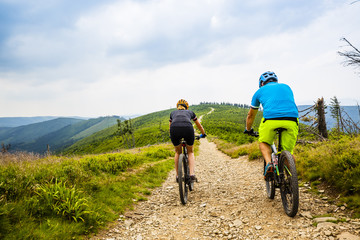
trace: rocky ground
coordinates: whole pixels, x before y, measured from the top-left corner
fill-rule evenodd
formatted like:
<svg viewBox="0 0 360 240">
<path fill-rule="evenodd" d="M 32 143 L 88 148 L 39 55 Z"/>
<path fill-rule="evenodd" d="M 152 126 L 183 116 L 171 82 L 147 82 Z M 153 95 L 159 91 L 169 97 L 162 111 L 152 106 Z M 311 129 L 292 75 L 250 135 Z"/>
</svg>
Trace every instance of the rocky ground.
<svg viewBox="0 0 360 240">
<path fill-rule="evenodd" d="M 195 190 L 189 194 L 189 201 L 185 206 L 180 203 L 177 183 L 175 181 L 175 171 L 170 172 L 169 176 L 162 186 L 154 190 L 148 201 L 142 202 L 135 206 L 134 210 L 127 212 L 109 229 L 96 235 L 91 239 L 134 239 L 138 240 L 151 239 L 345 239 L 360 239 L 360 219 L 351 219 L 347 217 L 345 206 L 340 207 L 328 203 L 326 199 L 314 195 L 307 192 L 307 186 L 300 188 L 300 205 L 298 214 L 293 218 L 288 217 L 283 209 L 278 188 L 274 200 L 267 199 L 262 174 L 263 163 L 259 161 L 249 162 L 246 157 L 232 159 L 217 150 L 215 144 L 210 142 L 206 139 L 201 139 L 200 154 L 196 158 L 196 174 L 199 180 L 195 185 Z M 330 213 L 331 218 L 319 217 Z"/>
</svg>

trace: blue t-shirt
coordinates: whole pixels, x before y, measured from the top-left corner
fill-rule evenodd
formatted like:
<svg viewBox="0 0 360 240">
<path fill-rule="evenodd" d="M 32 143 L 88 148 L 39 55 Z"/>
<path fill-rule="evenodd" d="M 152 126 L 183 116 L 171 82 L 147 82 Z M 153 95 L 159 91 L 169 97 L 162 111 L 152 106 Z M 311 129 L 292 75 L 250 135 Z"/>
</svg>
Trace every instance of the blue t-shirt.
<svg viewBox="0 0 360 240">
<path fill-rule="evenodd" d="M 298 118 L 298 110 L 294 100 L 293 92 L 289 86 L 285 84 L 274 82 L 270 82 L 256 91 L 252 99 L 251 103 L 251 107 L 257 109 L 262 105 L 263 109 L 263 117 L 266 119 L 278 118 L 287 117 L 291 117 Z"/>
</svg>

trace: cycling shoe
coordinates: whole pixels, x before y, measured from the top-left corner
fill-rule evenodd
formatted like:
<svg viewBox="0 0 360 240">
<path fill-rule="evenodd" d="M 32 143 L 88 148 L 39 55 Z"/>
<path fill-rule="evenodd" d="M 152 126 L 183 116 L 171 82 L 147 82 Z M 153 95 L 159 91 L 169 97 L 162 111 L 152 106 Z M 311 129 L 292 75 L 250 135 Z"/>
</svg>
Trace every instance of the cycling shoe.
<svg viewBox="0 0 360 240">
<path fill-rule="evenodd" d="M 268 163 L 265 168 L 264 173 L 264 177 L 265 179 L 269 179 L 274 171 L 274 167 L 272 163 Z"/>
</svg>

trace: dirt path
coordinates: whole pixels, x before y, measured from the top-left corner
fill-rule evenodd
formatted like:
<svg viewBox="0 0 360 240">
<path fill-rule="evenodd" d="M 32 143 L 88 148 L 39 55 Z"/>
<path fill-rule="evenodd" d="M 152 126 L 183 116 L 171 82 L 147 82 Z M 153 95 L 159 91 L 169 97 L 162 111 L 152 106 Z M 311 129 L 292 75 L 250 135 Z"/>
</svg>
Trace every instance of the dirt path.
<svg viewBox="0 0 360 240">
<path fill-rule="evenodd" d="M 342 209 L 306 192 L 306 188 L 301 188 L 299 214 L 294 218 L 289 218 L 283 211 L 278 189 L 274 200 L 267 199 L 262 174 L 262 162 L 258 161 L 249 162 L 246 157 L 232 159 L 217 150 L 215 144 L 210 142 L 206 139 L 201 139 L 200 154 L 196 158 L 196 174 L 199 180 L 195 185 L 195 190 L 189 194 L 189 200 L 187 205 L 183 206 L 180 202 L 177 183 L 175 181 L 175 171 L 170 172 L 168 179 L 164 182 L 163 186 L 154 190 L 148 201 L 139 203 L 134 209 L 121 216 L 115 226 L 107 232 L 100 234 L 92 239 L 134 239 L 138 240 L 151 239 L 360 239 L 360 220 L 351 220 L 347 218 Z M 337 223 L 328 222 L 323 218 L 314 218 L 312 217 L 330 213 L 338 219 L 346 219 L 346 221 Z"/>
</svg>

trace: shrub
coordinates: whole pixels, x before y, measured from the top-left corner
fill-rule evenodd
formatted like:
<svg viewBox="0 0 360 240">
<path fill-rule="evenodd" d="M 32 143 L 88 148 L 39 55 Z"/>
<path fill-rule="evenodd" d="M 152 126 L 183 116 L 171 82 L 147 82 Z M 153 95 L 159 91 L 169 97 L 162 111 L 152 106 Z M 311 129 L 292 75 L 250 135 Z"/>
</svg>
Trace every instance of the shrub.
<svg viewBox="0 0 360 240">
<path fill-rule="evenodd" d="M 347 137 L 343 137 L 337 141 L 333 140 L 322 143 L 313 144 L 311 147 L 301 145 L 294 149 L 297 162 L 297 169 L 300 177 L 304 178 L 306 180 L 313 181 L 320 178 L 333 186 L 338 190 L 346 194 L 360 193 L 360 137 L 355 138 Z"/>
<path fill-rule="evenodd" d="M 51 182 L 37 186 L 35 192 L 38 196 L 40 206 L 45 206 L 45 211 L 51 213 L 57 214 L 62 216 L 69 220 L 72 220 L 76 222 L 80 221 L 80 220 L 84 222 L 89 215 L 92 211 L 88 209 L 87 199 L 81 196 L 81 191 L 77 190 L 75 186 L 69 187 L 66 186 L 65 182 L 61 182 L 56 179 L 55 178 L 55 182 Z"/>
</svg>

